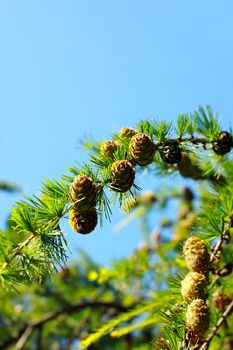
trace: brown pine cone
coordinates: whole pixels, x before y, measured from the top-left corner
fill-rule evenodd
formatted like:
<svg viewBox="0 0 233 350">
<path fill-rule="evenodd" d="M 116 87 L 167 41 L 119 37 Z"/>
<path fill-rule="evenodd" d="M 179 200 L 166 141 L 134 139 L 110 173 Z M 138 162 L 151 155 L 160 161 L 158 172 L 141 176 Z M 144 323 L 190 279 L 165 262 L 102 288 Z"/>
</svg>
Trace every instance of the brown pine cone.
<svg viewBox="0 0 233 350">
<path fill-rule="evenodd" d="M 180 173 L 183 177 L 187 177 L 197 180 L 205 178 L 201 169 L 198 165 L 194 157 L 190 156 L 187 152 L 181 152 L 181 158 L 177 165 L 177 168 Z"/>
<path fill-rule="evenodd" d="M 156 149 L 155 145 L 152 140 L 151 137 L 144 133 L 137 133 L 132 137 L 130 141 L 129 148 L 131 155 L 138 165 L 145 166 L 150 164 L 153 162 L 154 156 Z"/>
<path fill-rule="evenodd" d="M 126 192 L 130 189 L 133 184 L 135 177 L 135 171 L 131 163 L 127 160 L 121 160 L 114 162 L 111 167 L 112 177 L 112 181 L 110 185 L 110 186 L 114 191 L 119 192 Z"/>
<path fill-rule="evenodd" d="M 164 145 L 159 148 L 160 155 L 162 160 L 166 163 L 171 164 L 175 164 L 180 162 L 182 157 L 181 152 L 179 145 L 179 142 L 176 140 L 167 140 Z"/>
<path fill-rule="evenodd" d="M 213 144 L 212 148 L 215 153 L 222 156 L 231 151 L 231 149 L 233 146 L 233 140 L 232 136 L 229 132 L 225 131 L 221 131 L 218 136 L 218 140 L 213 142 Z"/>
<path fill-rule="evenodd" d="M 98 219 L 97 213 L 95 209 L 86 212 L 80 213 L 74 208 L 70 210 L 70 217 L 69 222 L 73 230 L 79 233 L 83 234 L 87 234 L 93 231 L 97 225 Z"/>
<path fill-rule="evenodd" d="M 97 192 L 96 185 L 94 184 L 92 178 L 82 173 L 76 176 L 75 176 L 74 180 L 70 187 L 69 198 L 70 196 L 71 202 L 75 203 L 75 207 L 79 212 L 79 213 L 91 210 L 95 207 L 97 199 Z"/>
</svg>

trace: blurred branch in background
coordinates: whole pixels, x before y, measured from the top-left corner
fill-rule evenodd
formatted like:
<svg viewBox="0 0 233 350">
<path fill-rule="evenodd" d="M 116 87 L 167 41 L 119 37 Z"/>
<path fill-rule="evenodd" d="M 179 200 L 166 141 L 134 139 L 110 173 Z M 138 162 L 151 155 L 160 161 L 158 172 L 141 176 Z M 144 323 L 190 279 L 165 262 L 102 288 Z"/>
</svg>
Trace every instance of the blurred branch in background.
<svg viewBox="0 0 233 350">
<path fill-rule="evenodd" d="M 17 185 L 12 183 L 0 181 L 0 190 L 12 193 L 13 192 L 21 192 L 21 188 Z"/>
</svg>

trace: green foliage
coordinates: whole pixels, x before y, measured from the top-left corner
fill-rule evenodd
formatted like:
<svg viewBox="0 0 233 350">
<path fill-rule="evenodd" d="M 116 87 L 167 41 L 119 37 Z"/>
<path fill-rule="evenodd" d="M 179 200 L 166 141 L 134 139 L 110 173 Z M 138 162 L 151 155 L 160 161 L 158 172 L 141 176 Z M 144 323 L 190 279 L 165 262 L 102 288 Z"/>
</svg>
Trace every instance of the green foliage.
<svg viewBox="0 0 233 350">
<path fill-rule="evenodd" d="M 188 114 L 180 114 L 177 119 L 177 126 L 176 131 L 179 138 L 182 138 L 186 133 L 190 133 L 191 137 L 193 134 L 193 130 L 190 130 L 190 127 L 191 121 Z"/>
<path fill-rule="evenodd" d="M 210 106 L 206 106 L 206 109 L 201 106 L 200 106 L 196 112 L 194 114 L 197 127 L 196 128 L 198 132 L 206 137 L 211 141 L 213 141 L 217 136 L 220 131 L 220 124 L 217 119 L 217 116 L 214 116 L 213 110 Z"/>
<path fill-rule="evenodd" d="M 83 164 L 76 163 L 68 168 L 68 174 L 64 174 L 60 180 L 45 180 L 37 196 L 25 197 L 14 205 L 6 232 L 0 230 L 0 279 L 1 291 L 0 349 L 35 349 L 70 350 L 78 347 L 82 349 L 183 350 L 195 350 L 194 341 L 198 341 L 188 327 L 186 320 L 187 302 L 183 300 L 180 291 L 181 283 L 188 271 L 182 250 L 185 240 L 192 235 L 201 238 L 209 251 L 210 268 L 207 274 L 208 306 L 211 316 L 210 326 L 202 341 L 205 350 L 225 349 L 227 341 L 232 341 L 233 317 L 231 311 L 218 310 L 214 301 L 214 293 L 220 290 L 232 299 L 233 282 L 231 274 L 233 270 L 232 258 L 233 254 L 232 240 L 233 226 L 233 164 L 230 152 L 216 154 L 212 145 L 217 142 L 221 127 L 211 107 L 201 107 L 192 114 L 180 114 L 175 124 L 163 121 L 143 120 L 137 126 L 137 130 L 151 136 L 156 152 L 152 164 L 146 167 L 138 165 L 129 149 L 130 140 L 116 133 L 111 138 L 120 144 L 110 158 L 100 153 L 101 142 L 88 138 L 80 144 L 91 153 L 89 161 Z M 139 220 L 143 240 L 129 256 L 113 262 L 107 267 L 98 265 L 84 253 L 80 251 L 78 261 L 66 266 L 68 246 L 60 227 L 76 203 L 71 201 L 70 192 L 74 177 L 82 173 L 91 178 L 96 196 L 95 208 L 101 225 L 111 218 L 113 205 L 118 205 L 126 215 L 122 222 L 117 225 L 116 230 L 130 224 L 132 220 Z M 112 163 L 125 159 L 130 162 L 136 174 L 136 179 L 127 191 L 117 192 L 112 183 Z M 158 179 L 157 185 L 146 193 L 140 191 L 137 174 L 143 172 Z M 166 163 L 159 153 L 165 146 L 168 153 L 171 145 L 177 145 L 182 152 L 182 157 L 172 164 Z M 121 181 L 127 185 L 128 174 L 122 174 Z M 83 193 L 88 193 L 87 187 Z"/>
</svg>

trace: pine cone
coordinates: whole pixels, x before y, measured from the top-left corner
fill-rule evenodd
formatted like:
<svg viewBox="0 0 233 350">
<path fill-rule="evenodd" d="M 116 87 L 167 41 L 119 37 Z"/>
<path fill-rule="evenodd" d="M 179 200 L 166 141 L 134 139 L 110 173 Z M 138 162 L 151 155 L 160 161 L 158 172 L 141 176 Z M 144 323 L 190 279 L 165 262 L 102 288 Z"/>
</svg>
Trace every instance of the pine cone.
<svg viewBox="0 0 233 350">
<path fill-rule="evenodd" d="M 69 196 L 71 200 L 71 201 L 75 203 L 75 207 L 80 213 L 83 212 L 88 211 L 94 208 L 96 204 L 97 198 L 97 192 L 96 187 L 91 178 L 83 173 L 76 176 L 75 176 L 74 180 L 70 187 L 70 191 Z"/>
<path fill-rule="evenodd" d="M 192 190 L 188 187 L 184 187 L 183 192 L 183 196 L 185 201 L 192 202 L 192 201 L 194 198 L 194 194 Z"/>
<path fill-rule="evenodd" d="M 222 350 L 232 350 L 233 348 L 233 336 L 231 335 L 229 336 L 224 339 L 224 343 L 223 348 Z"/>
<path fill-rule="evenodd" d="M 139 205 L 139 201 L 138 198 L 134 197 L 129 197 L 131 198 L 128 198 L 122 203 L 121 208 L 124 212 L 128 213 L 130 212 Z"/>
<path fill-rule="evenodd" d="M 157 339 L 156 340 L 153 344 L 153 350 L 157 350 L 161 349 L 161 346 L 168 346 L 169 342 L 170 341 L 165 340 L 165 339 L 161 337 Z M 159 349 L 158 347 L 159 345 Z"/>
<path fill-rule="evenodd" d="M 204 177 L 202 170 L 201 170 L 196 161 L 193 157 L 192 157 L 186 152 L 181 152 L 181 158 L 177 165 L 177 168 L 182 176 L 191 178 L 195 180 L 203 179 Z"/>
<path fill-rule="evenodd" d="M 119 148 L 120 144 L 118 141 L 107 141 L 103 142 L 100 148 L 100 153 L 102 157 L 107 158 L 113 159 L 114 154 L 117 150 Z"/>
<path fill-rule="evenodd" d="M 165 143 L 159 150 L 161 158 L 163 161 L 169 164 L 173 164 L 178 163 L 180 162 L 182 157 L 181 155 L 181 151 L 179 146 L 179 142 L 176 140 L 167 140 Z"/>
<path fill-rule="evenodd" d="M 173 228 L 174 235 L 173 233 L 172 239 L 175 241 L 180 241 L 184 240 L 188 237 L 190 230 L 194 223 L 196 218 L 193 212 L 189 212 L 184 219 L 179 220 L 175 225 Z"/>
<path fill-rule="evenodd" d="M 146 205 L 150 205 L 156 202 L 157 200 L 156 196 L 155 195 L 152 191 L 145 191 L 144 194 L 143 192 L 139 198 L 140 204 Z"/>
<path fill-rule="evenodd" d="M 197 336 L 201 337 L 205 334 L 209 327 L 210 316 L 208 307 L 206 303 L 203 299 L 195 299 L 188 305 L 186 315 L 186 323 L 189 334 L 190 333 L 195 336 Z"/>
<path fill-rule="evenodd" d="M 218 136 L 218 140 L 213 142 L 213 144 L 212 148 L 215 153 L 219 155 L 224 155 L 229 152 L 230 152 L 232 147 L 233 147 L 233 140 L 232 136 L 229 132 L 225 131 L 221 131 Z"/>
<path fill-rule="evenodd" d="M 217 291 L 213 294 L 213 298 L 212 300 L 213 304 L 218 311 L 224 312 L 227 307 L 231 302 L 232 300 L 229 295 L 228 295 L 221 291 Z"/>
<path fill-rule="evenodd" d="M 80 213 L 74 208 L 70 210 L 70 217 L 69 221 L 72 228 L 75 231 L 82 234 L 87 234 L 93 231 L 95 228 L 97 224 L 98 220 L 97 213 L 95 209 L 86 212 Z"/>
<path fill-rule="evenodd" d="M 137 133 L 132 137 L 129 145 L 129 149 L 132 156 L 136 163 L 142 166 L 144 166 L 148 165 L 153 162 L 154 156 L 156 149 L 155 145 L 152 140 L 151 137 L 144 133 Z"/>
<path fill-rule="evenodd" d="M 131 163 L 127 160 L 121 160 L 114 162 L 111 167 L 112 177 L 111 187 L 114 191 L 119 192 L 126 192 L 130 189 L 133 184 L 135 177 L 135 171 Z"/>
<path fill-rule="evenodd" d="M 205 273 L 208 271 L 210 263 L 210 256 L 206 247 L 204 241 L 197 237 L 191 237 L 186 240 L 186 241 L 183 248 L 184 255 L 188 268 L 194 272 Z"/>
<path fill-rule="evenodd" d="M 205 292 L 207 282 L 205 276 L 202 274 L 195 272 L 189 272 L 181 283 L 181 293 L 184 299 L 184 300 L 189 302 L 194 299 L 198 298 L 203 299 L 205 299 L 206 294 L 206 290 Z"/>
<path fill-rule="evenodd" d="M 120 129 L 119 134 L 120 138 L 124 138 L 130 140 L 137 132 L 138 134 L 138 131 L 132 128 L 128 127 L 124 127 Z"/>
</svg>

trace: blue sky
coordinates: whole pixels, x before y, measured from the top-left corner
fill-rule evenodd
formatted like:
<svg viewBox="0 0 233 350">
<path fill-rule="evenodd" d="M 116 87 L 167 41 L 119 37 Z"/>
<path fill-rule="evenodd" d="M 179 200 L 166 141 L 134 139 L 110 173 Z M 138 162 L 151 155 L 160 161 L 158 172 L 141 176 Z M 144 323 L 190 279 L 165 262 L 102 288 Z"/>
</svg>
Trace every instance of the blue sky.
<svg viewBox="0 0 233 350">
<path fill-rule="evenodd" d="M 134 126 L 140 119 L 152 117 L 163 119 L 175 119 L 179 113 L 193 111 L 201 104 L 210 104 L 220 116 L 226 128 L 230 125 L 233 107 L 233 2 L 229 1 L 148 0 L 144 1 L 132 0 L 69 0 L 32 0 L 0 0 L 0 114 L 1 180 L 8 180 L 20 184 L 27 195 L 38 192 L 42 180 L 46 178 L 59 178 L 66 170 L 66 166 L 86 159 L 86 155 L 77 148 L 78 141 L 85 133 L 93 135 L 97 139 L 109 139 L 110 135 L 124 126 Z M 139 238 L 136 224 L 132 225 L 130 230 L 113 233 L 111 228 L 120 218 L 120 214 L 116 211 L 112 223 L 88 236 L 75 235 L 68 228 L 66 235 L 74 253 L 76 247 L 82 247 L 99 261 L 106 262 L 112 257 L 124 256 L 134 248 Z M 10 207 L 19 196 L 0 193 L 1 227 Z"/>
</svg>

